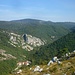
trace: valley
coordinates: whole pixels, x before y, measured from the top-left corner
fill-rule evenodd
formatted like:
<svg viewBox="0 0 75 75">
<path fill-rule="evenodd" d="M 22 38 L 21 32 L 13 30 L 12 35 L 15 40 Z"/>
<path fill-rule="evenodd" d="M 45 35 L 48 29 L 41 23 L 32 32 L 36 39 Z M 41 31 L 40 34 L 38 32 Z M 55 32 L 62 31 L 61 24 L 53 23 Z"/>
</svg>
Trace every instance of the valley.
<svg viewBox="0 0 75 75">
<path fill-rule="evenodd" d="M 75 70 L 74 63 L 75 63 L 74 58 L 75 60 L 75 53 L 72 54 L 72 53 L 75 49 L 75 31 L 74 27 L 75 23 L 73 22 L 55 22 L 47 21 L 32 19 L 22 19 L 22 20 L 4 21 L 0 21 L 0 75 L 33 75 L 66 75 L 74 74 Z M 62 60 L 56 62 L 51 60 L 53 59 L 53 57 L 61 58 Z M 70 54 L 70 59 L 67 59 L 66 55 L 67 55 Z M 63 62 L 62 63 L 62 64 L 59 63 Z M 69 64 L 71 65 L 68 65 Z"/>
</svg>

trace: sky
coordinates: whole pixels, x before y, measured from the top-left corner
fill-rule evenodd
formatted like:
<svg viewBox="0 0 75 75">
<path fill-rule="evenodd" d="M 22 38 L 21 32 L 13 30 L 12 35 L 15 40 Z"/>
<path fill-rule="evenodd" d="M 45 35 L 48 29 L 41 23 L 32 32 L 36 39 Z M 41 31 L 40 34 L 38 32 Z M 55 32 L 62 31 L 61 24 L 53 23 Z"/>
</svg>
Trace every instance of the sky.
<svg viewBox="0 0 75 75">
<path fill-rule="evenodd" d="M 37 19 L 49 21 L 58 22 L 75 22 L 75 0 L 0 0 L 0 20 L 10 21 L 11 20 L 28 19 L 27 18 L 33 19 Z"/>
</svg>

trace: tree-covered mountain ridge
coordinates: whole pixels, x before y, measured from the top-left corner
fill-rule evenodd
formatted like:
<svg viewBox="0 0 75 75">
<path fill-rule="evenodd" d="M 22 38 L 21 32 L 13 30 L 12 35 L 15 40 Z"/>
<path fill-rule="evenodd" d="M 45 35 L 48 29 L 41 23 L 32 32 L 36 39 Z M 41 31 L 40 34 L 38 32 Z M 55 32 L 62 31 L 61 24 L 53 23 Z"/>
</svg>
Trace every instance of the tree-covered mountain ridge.
<svg viewBox="0 0 75 75">
<path fill-rule="evenodd" d="M 61 37 L 69 33 L 70 32 L 72 27 L 74 27 L 75 23 L 73 22 L 56 22 L 48 21 L 33 19 L 23 19 L 19 20 L 7 21 L 0 21 L 0 28 L 5 29 L 14 33 L 23 34 L 29 34 L 36 37 L 46 40 L 48 43 L 51 43 Z"/>
</svg>

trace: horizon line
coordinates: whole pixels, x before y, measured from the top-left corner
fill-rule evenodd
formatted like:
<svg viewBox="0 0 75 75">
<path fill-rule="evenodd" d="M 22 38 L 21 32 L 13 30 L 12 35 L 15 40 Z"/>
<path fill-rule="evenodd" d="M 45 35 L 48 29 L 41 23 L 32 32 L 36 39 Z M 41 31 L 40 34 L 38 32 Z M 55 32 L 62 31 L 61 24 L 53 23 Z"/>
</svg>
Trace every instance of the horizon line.
<svg viewBox="0 0 75 75">
<path fill-rule="evenodd" d="M 6 20 L 0 20 L 1 21 L 9 21 L 7 22 L 13 21 L 24 20 L 28 19 L 35 20 L 45 21 L 56 22 L 75 22 L 73 21 L 57 21 L 47 20 L 34 18 L 18 18 L 20 19 L 16 19 Z"/>
</svg>

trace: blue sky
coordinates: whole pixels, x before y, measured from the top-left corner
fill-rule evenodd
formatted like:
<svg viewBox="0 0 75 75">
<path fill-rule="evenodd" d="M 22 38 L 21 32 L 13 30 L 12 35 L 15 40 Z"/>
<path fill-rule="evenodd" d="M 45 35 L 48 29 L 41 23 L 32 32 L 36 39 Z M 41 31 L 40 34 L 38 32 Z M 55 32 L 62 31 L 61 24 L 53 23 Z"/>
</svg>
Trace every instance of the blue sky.
<svg viewBox="0 0 75 75">
<path fill-rule="evenodd" d="M 68 21 L 69 22 L 75 22 L 75 0 L 0 0 L 0 20 L 8 20 L 6 21 L 12 20 L 23 19 L 30 18 L 35 19 L 39 19 L 48 21 L 49 19 L 49 21 L 60 22 Z"/>
</svg>

